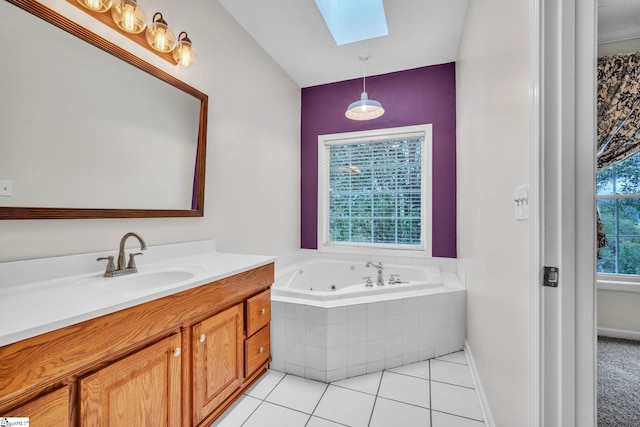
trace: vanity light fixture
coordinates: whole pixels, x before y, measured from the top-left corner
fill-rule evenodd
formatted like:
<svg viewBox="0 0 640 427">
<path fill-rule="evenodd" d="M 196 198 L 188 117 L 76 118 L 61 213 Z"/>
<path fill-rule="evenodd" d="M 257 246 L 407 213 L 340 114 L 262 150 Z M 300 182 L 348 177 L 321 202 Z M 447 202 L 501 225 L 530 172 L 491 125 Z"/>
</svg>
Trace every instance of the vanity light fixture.
<svg viewBox="0 0 640 427">
<path fill-rule="evenodd" d="M 178 42 L 176 47 L 173 52 L 173 56 L 176 61 L 178 65 L 185 67 L 192 65 L 196 62 L 197 58 L 197 53 L 193 47 L 191 40 L 188 38 L 187 33 L 183 31 L 179 34 L 178 38 Z"/>
<path fill-rule="evenodd" d="M 361 95 L 361 99 L 350 104 L 345 113 L 346 117 L 352 120 L 369 120 L 377 118 L 383 115 L 385 111 L 381 103 L 377 101 L 368 99 L 368 95 L 366 91 L 366 74 L 364 71 L 366 61 L 370 58 L 371 54 L 362 54 L 358 57 L 363 63 L 363 91 Z"/>
<path fill-rule="evenodd" d="M 187 67 L 193 65 L 197 59 L 197 53 L 185 30 L 176 37 L 174 32 L 169 28 L 161 13 L 157 12 L 153 14 L 152 22 L 147 26 L 145 14 L 141 6 L 134 0 L 65 0 L 104 24 L 115 30 L 129 39 L 172 64 Z"/>
<path fill-rule="evenodd" d="M 119 28 L 128 33 L 135 34 L 141 33 L 146 27 L 146 17 L 141 7 L 137 4 L 136 0 L 116 0 L 111 9 L 112 17 L 115 23 Z"/>
<path fill-rule="evenodd" d="M 112 6 L 112 0 L 77 0 L 81 5 L 90 10 L 95 12 L 102 13 L 108 11 Z"/>
<path fill-rule="evenodd" d="M 152 22 L 146 29 L 146 37 L 150 46 L 157 51 L 162 52 L 170 52 L 176 47 L 176 38 L 173 32 L 169 28 L 166 21 L 164 21 L 161 13 L 157 12 L 153 15 Z"/>
</svg>

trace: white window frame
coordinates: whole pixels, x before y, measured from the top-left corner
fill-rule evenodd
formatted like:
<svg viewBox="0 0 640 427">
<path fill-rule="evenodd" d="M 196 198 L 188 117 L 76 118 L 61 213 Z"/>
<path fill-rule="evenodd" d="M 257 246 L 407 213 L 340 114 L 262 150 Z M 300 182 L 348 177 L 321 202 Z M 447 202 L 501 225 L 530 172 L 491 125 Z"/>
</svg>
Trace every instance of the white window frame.
<svg viewBox="0 0 640 427">
<path fill-rule="evenodd" d="M 353 254 L 367 254 L 383 256 L 422 257 L 432 257 L 432 123 L 419 125 L 334 134 L 318 135 L 318 142 L 318 251 L 325 252 Z M 325 170 L 327 147 L 333 145 L 343 145 L 411 137 L 423 137 L 421 184 L 422 191 L 421 204 L 421 245 L 406 245 L 336 242 L 329 242 L 329 214 L 328 179 L 329 171 Z"/>
<path fill-rule="evenodd" d="M 623 291 L 626 292 L 636 292 L 640 293 L 640 275 L 626 274 L 604 273 L 597 272 L 596 279 L 598 290 Z M 640 195 L 634 194 L 601 194 L 596 196 L 596 200 L 640 199 Z"/>
</svg>

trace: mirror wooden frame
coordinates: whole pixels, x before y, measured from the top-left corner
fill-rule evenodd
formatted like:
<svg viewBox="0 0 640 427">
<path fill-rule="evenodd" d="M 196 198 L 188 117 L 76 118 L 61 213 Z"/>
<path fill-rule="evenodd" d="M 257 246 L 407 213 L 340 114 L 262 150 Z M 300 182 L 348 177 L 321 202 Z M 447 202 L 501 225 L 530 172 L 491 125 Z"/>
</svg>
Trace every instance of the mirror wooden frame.
<svg viewBox="0 0 640 427">
<path fill-rule="evenodd" d="M 133 209 L 30 207 L 16 207 L 12 206 L 0 207 L 0 219 L 79 219 L 102 218 L 149 218 L 172 217 L 202 217 L 204 213 L 204 199 L 206 144 L 208 104 L 208 96 L 158 68 L 146 62 L 127 51 L 41 4 L 34 0 L 5 0 L 8 2 L 81 39 L 110 54 L 196 98 L 201 101 L 192 201 L 191 209 Z"/>
</svg>

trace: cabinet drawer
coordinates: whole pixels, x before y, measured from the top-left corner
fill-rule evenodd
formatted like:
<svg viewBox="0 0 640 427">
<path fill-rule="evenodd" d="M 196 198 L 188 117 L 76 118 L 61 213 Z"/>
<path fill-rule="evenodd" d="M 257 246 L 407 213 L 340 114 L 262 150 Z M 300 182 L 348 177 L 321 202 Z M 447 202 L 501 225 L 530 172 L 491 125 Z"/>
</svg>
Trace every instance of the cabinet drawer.
<svg viewBox="0 0 640 427">
<path fill-rule="evenodd" d="M 270 326 L 268 325 L 254 335 L 245 341 L 245 377 L 249 376 L 269 359 L 270 355 Z"/>
<path fill-rule="evenodd" d="M 247 318 L 246 325 L 246 332 L 248 338 L 266 325 L 271 322 L 271 304 L 270 291 L 269 289 L 247 300 L 246 314 Z"/>
</svg>

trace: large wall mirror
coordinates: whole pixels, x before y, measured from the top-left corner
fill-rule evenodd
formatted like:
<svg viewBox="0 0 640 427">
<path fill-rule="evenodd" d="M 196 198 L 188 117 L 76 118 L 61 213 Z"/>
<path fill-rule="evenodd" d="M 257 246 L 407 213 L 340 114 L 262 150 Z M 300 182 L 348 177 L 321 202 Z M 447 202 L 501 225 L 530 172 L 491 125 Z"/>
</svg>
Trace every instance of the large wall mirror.
<svg viewBox="0 0 640 427">
<path fill-rule="evenodd" d="M 0 196 L 0 219 L 113 218 L 202 216 L 204 204 L 204 177 L 208 96 L 33 0 L 0 0 L 0 36 L 0 57 L 4 59 L 0 72 L 0 182 L 11 182 L 11 196 Z"/>
</svg>

